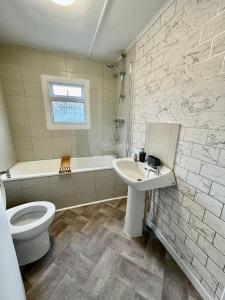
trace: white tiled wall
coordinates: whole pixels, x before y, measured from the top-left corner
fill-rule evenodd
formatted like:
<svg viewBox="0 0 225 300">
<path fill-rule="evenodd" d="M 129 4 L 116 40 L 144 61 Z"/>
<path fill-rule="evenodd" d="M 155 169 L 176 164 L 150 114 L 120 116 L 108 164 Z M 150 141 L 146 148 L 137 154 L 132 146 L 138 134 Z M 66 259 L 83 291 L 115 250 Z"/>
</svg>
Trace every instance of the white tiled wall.
<svg viewBox="0 0 225 300">
<path fill-rule="evenodd" d="M 219 299 L 225 284 L 225 117 L 225 67 L 224 63 L 225 51 L 225 2 L 221 0 L 208 1 L 186 0 L 174 0 L 166 10 L 147 30 L 138 40 L 136 44 L 135 75 L 133 91 L 134 97 L 132 108 L 132 151 L 137 153 L 144 144 L 145 130 L 145 122 L 174 122 L 181 123 L 181 127 L 176 157 L 175 171 L 177 179 L 177 186 L 161 190 L 155 197 L 154 222 L 158 228 L 186 265 L 213 299 Z"/>
<path fill-rule="evenodd" d="M 113 75 L 105 66 L 103 62 L 86 59 L 60 53 L 56 53 L 23 47 L 0 44 L 0 74 L 2 78 L 4 88 L 8 107 L 10 121 L 13 133 L 17 154 L 20 161 L 57 158 L 64 154 L 69 154 L 77 157 L 82 156 L 110 154 L 114 151 L 113 129 L 117 96 L 117 90 L 116 79 Z M 90 80 L 91 122 L 91 130 L 47 131 L 46 127 L 40 77 L 42 73 L 51 75 L 62 76 L 73 78 L 84 78 Z"/>
<path fill-rule="evenodd" d="M 0 80 L 0 171 L 4 171 L 8 169 L 13 165 L 16 163 L 17 159 L 14 145 L 10 126 L 7 112 L 7 108 L 3 91 L 2 83 Z"/>
</svg>

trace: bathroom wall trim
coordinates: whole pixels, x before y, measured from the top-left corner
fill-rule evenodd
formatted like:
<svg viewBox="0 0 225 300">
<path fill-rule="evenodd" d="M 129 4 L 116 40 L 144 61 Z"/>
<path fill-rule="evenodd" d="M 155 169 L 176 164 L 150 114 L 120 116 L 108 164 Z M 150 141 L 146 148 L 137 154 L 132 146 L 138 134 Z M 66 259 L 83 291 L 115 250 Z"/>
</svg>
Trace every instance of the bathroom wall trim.
<svg viewBox="0 0 225 300">
<path fill-rule="evenodd" d="M 105 202 L 117 200 L 127 198 L 127 196 L 122 196 L 118 197 L 112 198 L 96 201 L 88 203 L 86 203 L 78 205 L 67 207 L 59 209 L 56 209 L 57 213 L 59 211 L 69 210 L 68 209 L 76 208 L 89 205 L 103 203 Z"/>
<path fill-rule="evenodd" d="M 162 234 L 155 226 L 152 222 L 148 221 L 148 224 L 160 241 L 162 243 L 173 258 L 180 267 L 185 274 L 191 282 L 193 285 L 203 298 L 205 300 L 213 300 L 211 297 L 203 287 L 188 267 L 181 259 L 170 245 L 163 235 Z"/>
<path fill-rule="evenodd" d="M 139 32 L 135 38 L 129 45 L 126 49 L 125 52 L 127 53 L 135 44 L 141 37 L 153 24 L 163 13 L 165 11 L 166 11 L 169 6 L 174 0 L 168 0 L 158 11 L 155 15 L 145 27 Z M 118 59 L 119 61 L 119 58 Z"/>
</svg>

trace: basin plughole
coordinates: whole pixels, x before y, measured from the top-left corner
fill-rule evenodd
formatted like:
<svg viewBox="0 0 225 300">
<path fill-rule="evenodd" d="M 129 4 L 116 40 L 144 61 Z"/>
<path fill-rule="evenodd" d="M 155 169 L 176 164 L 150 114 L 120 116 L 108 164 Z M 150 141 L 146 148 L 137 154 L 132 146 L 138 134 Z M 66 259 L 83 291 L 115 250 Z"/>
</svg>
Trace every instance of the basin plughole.
<svg viewBox="0 0 225 300">
<path fill-rule="evenodd" d="M 152 170 L 146 163 L 142 163 L 129 158 L 121 158 L 113 161 L 113 166 L 115 170 L 120 177 L 124 181 L 128 184 L 128 195 L 125 222 L 124 230 L 128 236 L 133 237 L 137 237 L 142 235 L 143 219 L 144 215 L 145 195 L 146 191 L 170 186 L 176 184 L 174 173 L 172 170 L 164 166 L 161 166 L 158 174 Z"/>
</svg>

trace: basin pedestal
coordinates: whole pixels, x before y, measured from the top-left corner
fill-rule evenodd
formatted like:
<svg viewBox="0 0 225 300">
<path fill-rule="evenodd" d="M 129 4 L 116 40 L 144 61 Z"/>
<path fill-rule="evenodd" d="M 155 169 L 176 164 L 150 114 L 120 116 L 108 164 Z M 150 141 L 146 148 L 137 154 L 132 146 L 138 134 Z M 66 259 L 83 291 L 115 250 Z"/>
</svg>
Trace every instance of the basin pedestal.
<svg viewBox="0 0 225 300">
<path fill-rule="evenodd" d="M 144 215 L 145 197 L 145 191 L 139 191 L 135 189 L 134 189 L 130 186 L 128 186 L 128 191 L 127 206 L 126 210 L 125 223 L 124 230 L 127 235 L 131 237 L 137 237 L 142 236 L 143 222 Z"/>
</svg>

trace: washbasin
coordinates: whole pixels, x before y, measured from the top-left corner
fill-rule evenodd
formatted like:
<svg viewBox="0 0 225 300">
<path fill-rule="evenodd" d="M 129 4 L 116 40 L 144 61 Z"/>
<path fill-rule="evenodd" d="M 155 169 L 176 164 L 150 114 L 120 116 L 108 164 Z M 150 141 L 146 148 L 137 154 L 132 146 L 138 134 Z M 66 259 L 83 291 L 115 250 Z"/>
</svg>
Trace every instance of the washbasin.
<svg viewBox="0 0 225 300">
<path fill-rule="evenodd" d="M 128 192 L 126 212 L 124 230 L 127 235 L 131 237 L 137 237 L 142 235 L 143 221 L 145 204 L 145 197 L 146 191 L 165 187 L 177 184 L 176 183 L 174 174 L 172 170 L 164 166 L 160 166 L 158 175 L 156 171 L 150 168 L 147 163 L 142 163 L 130 158 L 121 158 L 113 161 L 113 166 L 116 172 L 121 178 L 124 181 L 128 184 Z"/>
<path fill-rule="evenodd" d="M 172 170 L 164 166 L 160 166 L 159 171 L 159 175 L 145 163 L 142 163 L 129 158 L 118 159 L 113 161 L 113 165 L 115 170 L 120 177 L 124 181 L 133 188 L 138 191 L 143 191 L 161 188 L 168 186 L 174 185 L 176 183 L 174 174 Z"/>
</svg>

